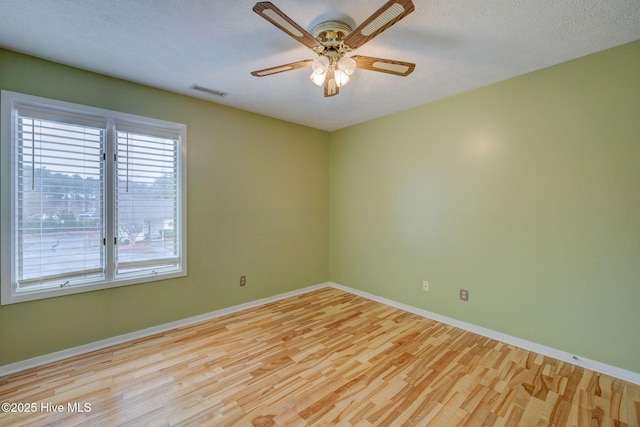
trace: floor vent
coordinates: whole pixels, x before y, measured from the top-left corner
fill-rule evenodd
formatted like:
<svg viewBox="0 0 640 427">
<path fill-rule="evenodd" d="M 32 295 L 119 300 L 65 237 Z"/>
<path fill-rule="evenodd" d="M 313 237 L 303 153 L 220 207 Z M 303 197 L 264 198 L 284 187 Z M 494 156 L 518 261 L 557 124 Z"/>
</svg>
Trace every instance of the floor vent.
<svg viewBox="0 0 640 427">
<path fill-rule="evenodd" d="M 191 85 L 191 89 L 196 90 L 214 95 L 220 97 L 224 97 L 228 95 L 228 93 L 205 87 L 195 84 Z"/>
</svg>

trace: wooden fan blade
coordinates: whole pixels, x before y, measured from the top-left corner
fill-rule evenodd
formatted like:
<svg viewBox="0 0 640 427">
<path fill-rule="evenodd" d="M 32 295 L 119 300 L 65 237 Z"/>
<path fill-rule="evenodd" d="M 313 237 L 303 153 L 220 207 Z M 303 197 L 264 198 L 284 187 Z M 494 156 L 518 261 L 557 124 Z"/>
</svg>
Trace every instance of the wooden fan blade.
<svg viewBox="0 0 640 427">
<path fill-rule="evenodd" d="M 257 2 L 253 8 L 253 11 L 301 43 L 310 48 L 317 48 L 323 46 L 314 37 L 287 16 L 270 2 Z"/>
<path fill-rule="evenodd" d="M 327 73 L 324 85 L 324 97 L 330 97 L 339 94 L 339 88 L 337 84 L 333 70 L 329 70 Z"/>
<path fill-rule="evenodd" d="M 407 62 L 386 59 L 356 55 L 351 57 L 356 61 L 356 65 L 358 69 L 362 69 L 387 73 L 405 77 L 411 73 L 412 73 L 415 68 L 415 64 Z"/>
<path fill-rule="evenodd" d="M 262 77 L 301 68 L 308 66 L 314 61 L 312 60 L 305 60 L 296 62 L 268 68 L 251 72 L 252 75 L 258 77 Z"/>
<path fill-rule="evenodd" d="M 364 22 L 344 38 L 344 44 L 353 49 L 358 48 L 415 10 L 415 8 L 411 0 L 390 0 L 379 9 Z"/>
</svg>

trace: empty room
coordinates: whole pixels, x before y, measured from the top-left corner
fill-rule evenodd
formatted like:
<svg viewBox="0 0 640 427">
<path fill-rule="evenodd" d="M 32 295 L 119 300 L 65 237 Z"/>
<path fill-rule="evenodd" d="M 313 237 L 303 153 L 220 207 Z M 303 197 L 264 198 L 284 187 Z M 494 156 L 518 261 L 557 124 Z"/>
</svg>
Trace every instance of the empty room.
<svg viewBox="0 0 640 427">
<path fill-rule="evenodd" d="M 173 1 L 169 0 L 0 0 L 0 426 L 78 425 L 355 426 L 640 426 L 640 6 L 636 0 L 485 1 L 383 0 Z"/>
</svg>

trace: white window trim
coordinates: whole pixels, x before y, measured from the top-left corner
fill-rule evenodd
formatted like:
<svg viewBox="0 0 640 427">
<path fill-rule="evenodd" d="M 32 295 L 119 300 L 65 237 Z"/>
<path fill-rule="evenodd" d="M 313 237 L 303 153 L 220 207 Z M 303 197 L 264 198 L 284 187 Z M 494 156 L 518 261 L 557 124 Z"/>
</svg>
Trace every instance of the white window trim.
<svg viewBox="0 0 640 427">
<path fill-rule="evenodd" d="M 187 171 L 186 164 L 187 130 L 186 125 L 173 122 L 93 107 L 2 90 L 0 116 L 1 131 L 0 136 L 0 285 L 0 305 L 4 305 L 116 287 L 186 276 L 187 272 Z M 179 133 L 180 139 L 178 170 L 179 187 L 178 196 L 180 207 L 177 214 L 179 223 L 180 267 L 176 271 L 152 276 L 136 277 L 117 280 L 106 280 L 86 285 L 53 289 L 16 292 L 16 285 L 14 268 L 16 255 L 13 248 L 15 237 L 15 210 L 13 204 L 16 188 L 14 168 L 14 134 L 16 127 L 16 118 L 15 109 L 16 105 L 31 105 L 104 118 L 114 121 L 125 123 L 129 126 L 140 124 Z M 113 195 L 107 194 L 105 198 L 105 208 L 107 212 L 107 230 L 113 230 L 113 218 L 114 206 Z M 114 147 L 109 145 L 106 154 L 113 153 Z M 113 176 L 112 170 L 107 173 L 106 180 Z M 113 165 L 106 168 L 112 169 Z"/>
</svg>

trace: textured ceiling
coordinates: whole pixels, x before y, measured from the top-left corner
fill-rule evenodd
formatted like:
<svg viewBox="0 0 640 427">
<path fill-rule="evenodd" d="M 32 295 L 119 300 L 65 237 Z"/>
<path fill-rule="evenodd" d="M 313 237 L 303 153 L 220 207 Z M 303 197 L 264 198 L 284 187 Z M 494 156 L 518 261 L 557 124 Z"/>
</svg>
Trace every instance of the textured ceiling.
<svg viewBox="0 0 640 427">
<path fill-rule="evenodd" d="M 337 97 L 325 98 L 321 89 L 309 81 L 310 69 L 306 68 L 260 78 L 249 75 L 251 71 L 315 57 L 311 51 L 253 12 L 254 0 L 0 0 L 0 46 L 65 64 L 205 99 L 222 104 L 325 130 L 334 130 L 449 96 L 629 42 L 640 39 L 640 0 L 414 0 L 414 12 L 357 50 L 355 54 L 416 62 L 416 70 L 406 78 L 358 69 Z M 275 5 L 301 26 L 309 31 L 321 21 L 339 19 L 355 27 L 383 5 L 386 0 L 271 0 Z M 190 89 L 193 83 L 229 93 L 226 97 L 220 98 Z"/>
</svg>

